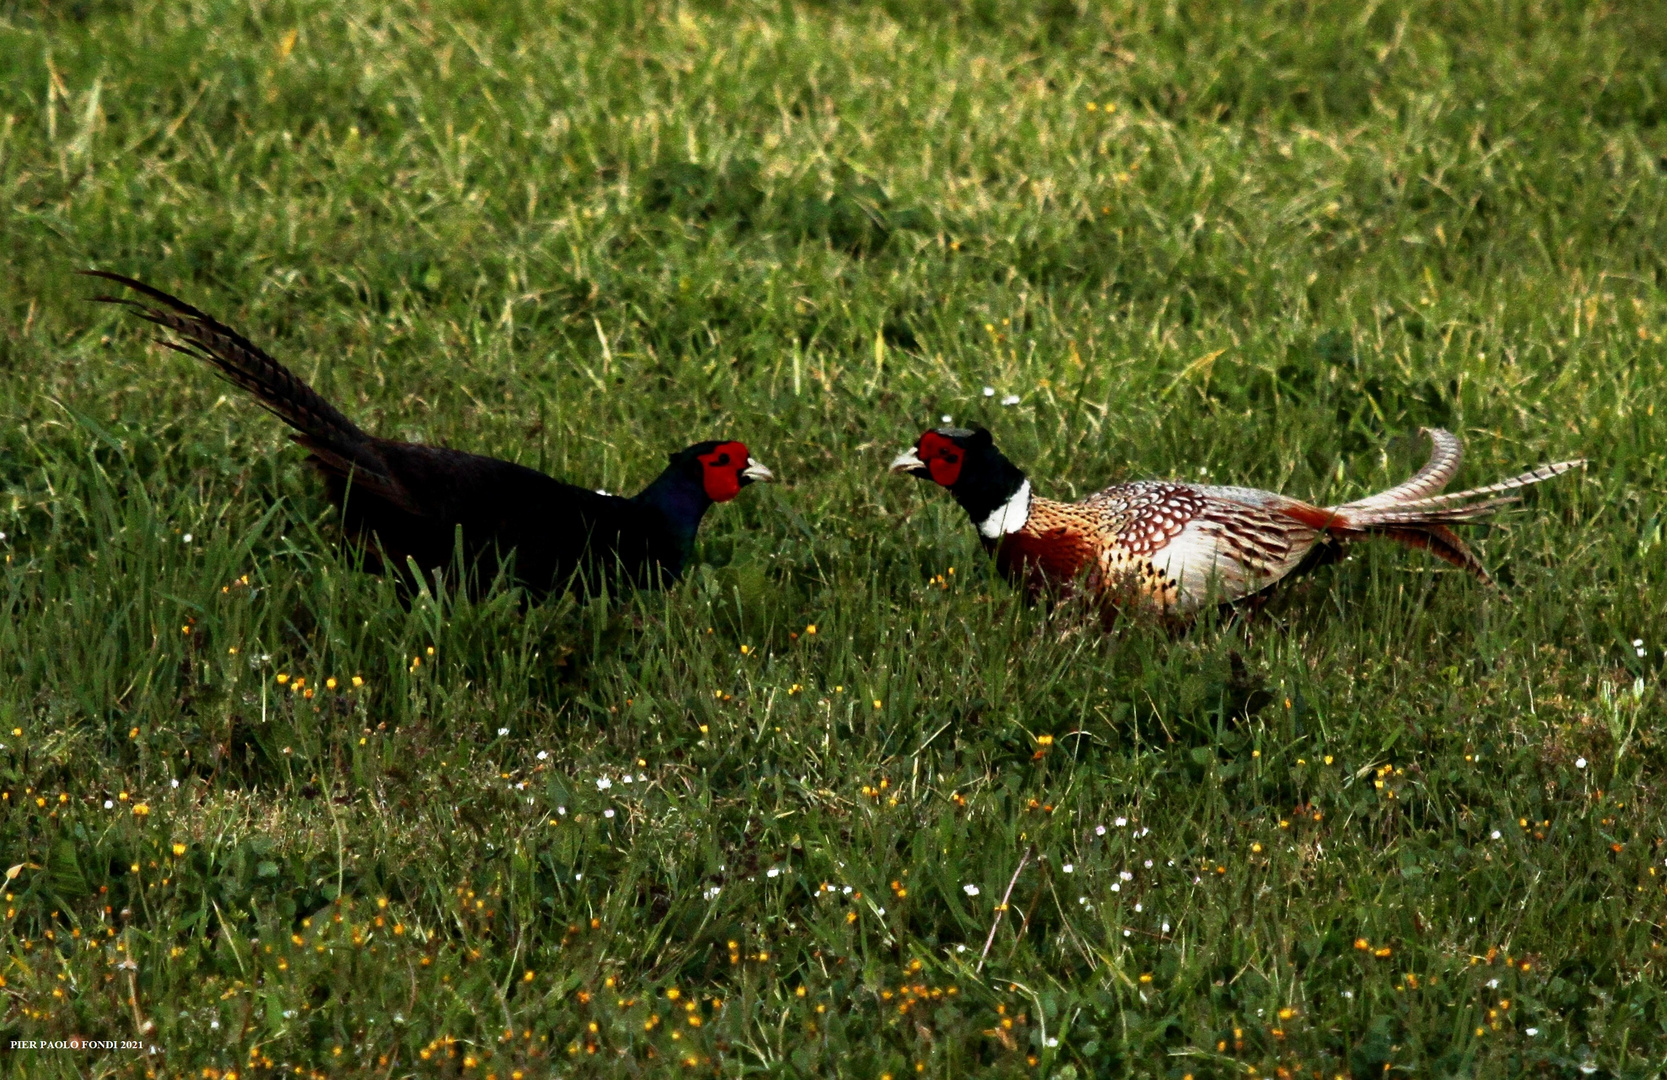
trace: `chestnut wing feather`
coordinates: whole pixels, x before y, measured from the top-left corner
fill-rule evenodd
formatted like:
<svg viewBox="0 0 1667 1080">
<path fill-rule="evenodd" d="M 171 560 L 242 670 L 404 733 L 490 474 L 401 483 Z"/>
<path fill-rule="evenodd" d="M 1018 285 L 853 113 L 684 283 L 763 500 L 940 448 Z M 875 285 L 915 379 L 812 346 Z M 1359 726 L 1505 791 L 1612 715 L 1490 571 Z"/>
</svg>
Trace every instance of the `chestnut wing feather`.
<svg viewBox="0 0 1667 1080">
<path fill-rule="evenodd" d="M 1109 541 L 1101 555 L 1102 570 L 1108 579 L 1132 579 L 1148 601 L 1191 611 L 1212 597 L 1219 601 L 1233 601 L 1277 582 L 1299 564 L 1317 537 L 1316 529 L 1282 512 L 1282 497 L 1250 489 L 1224 488 L 1165 482 L 1139 482 L 1111 487 L 1083 501 L 1101 512 Z"/>
</svg>

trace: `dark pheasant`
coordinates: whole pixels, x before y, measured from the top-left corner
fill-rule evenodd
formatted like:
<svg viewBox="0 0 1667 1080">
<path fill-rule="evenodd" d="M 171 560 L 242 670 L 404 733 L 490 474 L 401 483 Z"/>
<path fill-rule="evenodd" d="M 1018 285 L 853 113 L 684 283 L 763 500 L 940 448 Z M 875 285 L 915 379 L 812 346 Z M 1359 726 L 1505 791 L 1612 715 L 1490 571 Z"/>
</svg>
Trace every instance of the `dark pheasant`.
<svg viewBox="0 0 1667 1080">
<path fill-rule="evenodd" d="M 1445 495 L 1439 494 L 1457 473 L 1464 453 L 1461 442 L 1447 430 L 1423 429 L 1434 445 L 1428 464 L 1406 483 L 1354 502 L 1325 508 L 1259 489 L 1149 480 L 1115 485 L 1073 504 L 1033 496 L 1027 476 L 997 449 L 988 430 L 944 428 L 924 432 L 916 445 L 893 460 L 891 470 L 930 480 L 949 490 L 970 516 L 1003 575 L 1035 592 L 1080 584 L 1092 595 L 1114 608 L 1137 608 L 1184 617 L 1207 603 L 1230 603 L 1260 592 L 1353 541 L 1381 536 L 1426 551 L 1487 581 L 1487 571 L 1449 525 L 1476 520 L 1517 499 L 1507 492 L 1544 481 L 1585 463 L 1581 459 L 1550 464 L 1491 485 Z"/>
<path fill-rule="evenodd" d="M 162 344 L 208 363 L 295 430 L 294 440 L 311 452 L 310 461 L 322 474 L 349 537 L 412 585 L 411 565 L 426 579 L 452 566 L 459 545 L 475 586 L 491 583 L 512 552 L 514 578 L 535 597 L 578 583 L 585 588 L 613 581 L 652 588 L 679 579 L 708 506 L 734 498 L 744 486 L 773 476 L 739 441 L 701 441 L 671 456 L 666 470 L 635 497 L 612 496 L 565 483 L 525 466 L 451 449 L 381 439 L 364 432 L 296 375 L 237 332 L 177 298 L 134 279 L 99 270 L 86 273 L 119 283 L 155 303 L 101 296 L 96 300 L 124 305 L 178 337 Z"/>
</svg>

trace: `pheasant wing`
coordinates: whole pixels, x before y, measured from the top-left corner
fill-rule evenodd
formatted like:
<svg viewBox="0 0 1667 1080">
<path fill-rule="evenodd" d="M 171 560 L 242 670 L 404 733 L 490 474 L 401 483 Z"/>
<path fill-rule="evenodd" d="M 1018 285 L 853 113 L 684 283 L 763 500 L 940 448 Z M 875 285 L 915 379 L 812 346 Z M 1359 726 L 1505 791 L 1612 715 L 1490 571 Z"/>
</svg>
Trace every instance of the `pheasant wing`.
<svg viewBox="0 0 1667 1080">
<path fill-rule="evenodd" d="M 1193 610 L 1208 601 L 1230 602 L 1260 590 L 1284 577 L 1299 564 L 1319 533 L 1316 527 L 1283 513 L 1281 496 L 1255 490 L 1143 481 L 1109 488 L 1083 502 L 1099 511 L 1104 540 L 1099 567 L 1108 584 L 1119 579 L 1161 606 Z"/>
</svg>

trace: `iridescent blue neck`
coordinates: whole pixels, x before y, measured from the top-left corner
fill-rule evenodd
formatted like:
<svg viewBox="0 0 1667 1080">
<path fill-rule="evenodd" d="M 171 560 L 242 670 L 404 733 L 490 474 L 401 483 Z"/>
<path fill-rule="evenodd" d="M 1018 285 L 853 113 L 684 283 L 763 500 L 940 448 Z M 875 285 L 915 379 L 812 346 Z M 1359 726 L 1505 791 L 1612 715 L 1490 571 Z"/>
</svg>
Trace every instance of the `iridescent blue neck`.
<svg viewBox="0 0 1667 1080">
<path fill-rule="evenodd" d="M 705 512 L 713 503 L 700 480 L 689 475 L 687 466 L 675 463 L 665 471 L 632 500 L 654 508 L 663 515 L 680 554 L 685 558 L 692 552 L 700 523 Z"/>
</svg>

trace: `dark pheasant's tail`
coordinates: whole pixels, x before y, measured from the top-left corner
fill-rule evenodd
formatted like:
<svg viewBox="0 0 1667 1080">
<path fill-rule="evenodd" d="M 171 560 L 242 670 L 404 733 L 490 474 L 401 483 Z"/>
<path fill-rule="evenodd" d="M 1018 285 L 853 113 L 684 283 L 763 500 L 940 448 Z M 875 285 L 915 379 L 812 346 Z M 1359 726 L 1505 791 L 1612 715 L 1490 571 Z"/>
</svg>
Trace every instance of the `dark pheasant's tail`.
<svg viewBox="0 0 1667 1080">
<path fill-rule="evenodd" d="M 229 381 L 252 394 L 261 405 L 297 431 L 296 440 L 310 450 L 325 469 L 377 487 L 386 470 L 372 446 L 373 439 L 316 392 L 307 383 L 235 330 L 174 296 L 132 278 L 103 270 L 86 270 L 79 273 L 115 282 L 156 303 L 151 305 L 128 297 L 98 296 L 95 301 L 122 305 L 136 311 L 140 317 L 172 332 L 184 343 L 167 338 L 158 339 L 162 345 L 209 364 Z"/>
<path fill-rule="evenodd" d="M 1470 572 L 1485 582 L 1492 581 L 1483 566 L 1462 540 L 1449 528 L 1450 524 L 1480 520 L 1500 508 L 1518 501 L 1518 496 L 1506 494 L 1547 480 L 1585 464 L 1585 458 L 1548 464 L 1496 483 L 1451 494 L 1439 494 L 1459 469 L 1463 456 L 1462 444 L 1453 434 L 1440 429 L 1423 429 L 1432 441 L 1432 457 L 1420 472 L 1401 485 L 1363 499 L 1329 508 L 1326 512 L 1332 516 L 1327 529 L 1339 536 L 1382 536 L 1424 550 Z"/>
</svg>

